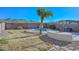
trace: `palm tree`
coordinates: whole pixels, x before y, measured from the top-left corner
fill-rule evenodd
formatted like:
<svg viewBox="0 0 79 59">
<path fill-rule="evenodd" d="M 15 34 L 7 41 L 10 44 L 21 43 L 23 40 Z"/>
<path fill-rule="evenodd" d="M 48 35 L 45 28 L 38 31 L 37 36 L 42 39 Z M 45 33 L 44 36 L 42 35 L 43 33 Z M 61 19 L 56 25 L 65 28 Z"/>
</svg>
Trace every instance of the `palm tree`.
<svg viewBox="0 0 79 59">
<path fill-rule="evenodd" d="M 51 11 L 46 11 L 45 9 L 41 8 L 40 7 L 37 11 L 37 12 L 41 19 L 40 26 L 40 34 L 42 34 L 43 27 L 43 23 L 45 17 L 46 18 L 53 15 Z"/>
</svg>

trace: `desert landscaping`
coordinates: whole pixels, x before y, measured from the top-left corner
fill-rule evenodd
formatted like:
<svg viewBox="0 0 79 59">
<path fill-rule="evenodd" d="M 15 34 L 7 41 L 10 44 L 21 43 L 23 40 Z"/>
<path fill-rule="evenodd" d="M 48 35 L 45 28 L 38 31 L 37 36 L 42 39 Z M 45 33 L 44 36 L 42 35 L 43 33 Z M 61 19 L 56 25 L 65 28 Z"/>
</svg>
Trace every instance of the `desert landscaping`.
<svg viewBox="0 0 79 59">
<path fill-rule="evenodd" d="M 26 32 L 28 31 L 20 30 L 7 30 L 6 29 L 7 35 L 1 38 L 0 39 L 0 50 L 4 50 L 15 51 L 45 51 L 51 48 L 52 46 L 53 45 L 49 43 L 44 41 L 39 38 L 41 36 L 39 34 L 31 33 Z"/>
</svg>

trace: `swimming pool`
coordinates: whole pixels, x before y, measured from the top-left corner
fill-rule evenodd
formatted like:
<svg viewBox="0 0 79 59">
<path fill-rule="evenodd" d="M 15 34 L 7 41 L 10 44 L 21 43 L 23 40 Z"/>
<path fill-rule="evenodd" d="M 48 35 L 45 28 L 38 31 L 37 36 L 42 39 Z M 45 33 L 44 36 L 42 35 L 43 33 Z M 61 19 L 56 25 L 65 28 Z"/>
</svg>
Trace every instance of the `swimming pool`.
<svg viewBox="0 0 79 59">
<path fill-rule="evenodd" d="M 33 32 L 39 33 L 40 31 L 40 29 L 31 29 L 28 31 Z M 42 30 L 43 33 L 47 33 L 47 30 L 45 29 Z"/>
<path fill-rule="evenodd" d="M 75 40 L 79 41 L 79 33 L 72 33 L 72 36 L 73 40 L 74 40 L 77 41 Z"/>
</svg>

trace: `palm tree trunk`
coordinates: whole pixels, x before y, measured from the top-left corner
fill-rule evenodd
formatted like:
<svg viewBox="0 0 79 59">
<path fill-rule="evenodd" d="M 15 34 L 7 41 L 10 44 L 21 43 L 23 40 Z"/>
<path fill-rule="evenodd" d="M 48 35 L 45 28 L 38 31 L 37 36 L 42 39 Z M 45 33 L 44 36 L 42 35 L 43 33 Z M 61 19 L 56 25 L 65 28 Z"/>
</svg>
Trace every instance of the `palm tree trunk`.
<svg viewBox="0 0 79 59">
<path fill-rule="evenodd" d="M 42 34 L 43 27 L 43 23 L 40 23 L 40 34 Z"/>
<path fill-rule="evenodd" d="M 43 26 L 43 17 L 41 17 L 40 29 L 40 34 L 42 34 Z"/>
</svg>

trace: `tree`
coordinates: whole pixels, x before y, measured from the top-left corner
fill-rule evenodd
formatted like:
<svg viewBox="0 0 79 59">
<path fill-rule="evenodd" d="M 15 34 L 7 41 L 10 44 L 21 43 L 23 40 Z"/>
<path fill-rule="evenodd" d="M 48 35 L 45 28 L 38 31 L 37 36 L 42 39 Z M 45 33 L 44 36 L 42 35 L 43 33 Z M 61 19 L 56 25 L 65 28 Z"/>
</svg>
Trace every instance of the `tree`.
<svg viewBox="0 0 79 59">
<path fill-rule="evenodd" d="M 40 34 L 42 34 L 43 26 L 44 17 L 45 18 L 46 18 L 53 15 L 51 11 L 47 11 L 43 8 L 39 8 L 37 11 L 37 13 L 40 17 L 41 18 L 40 27 Z"/>
</svg>

